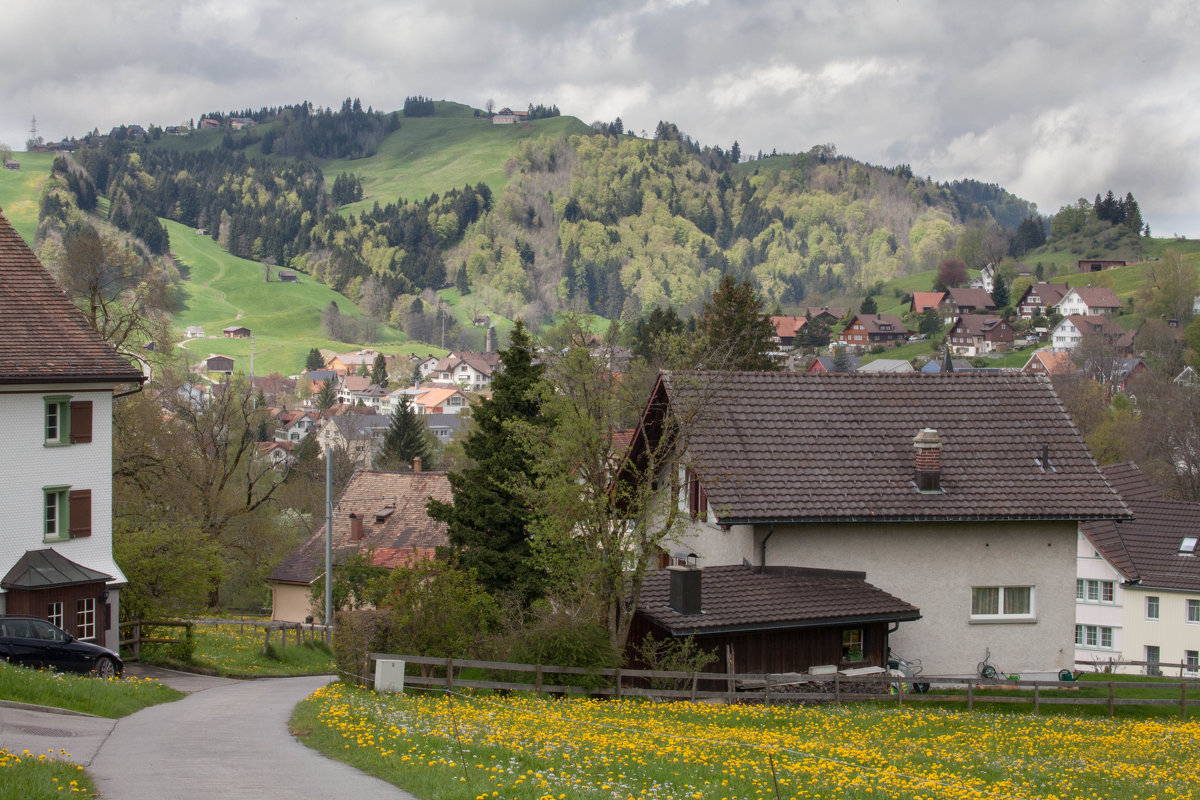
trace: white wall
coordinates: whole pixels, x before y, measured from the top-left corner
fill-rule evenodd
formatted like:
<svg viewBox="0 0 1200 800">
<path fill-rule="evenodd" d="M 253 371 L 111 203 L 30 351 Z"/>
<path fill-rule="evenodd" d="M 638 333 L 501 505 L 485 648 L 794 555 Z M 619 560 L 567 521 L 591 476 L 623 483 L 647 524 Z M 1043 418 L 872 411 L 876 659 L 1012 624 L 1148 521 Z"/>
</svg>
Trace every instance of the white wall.
<svg viewBox="0 0 1200 800">
<path fill-rule="evenodd" d="M 1165 664 L 1179 664 L 1188 650 L 1200 652 L 1200 624 L 1187 622 L 1187 599 L 1200 599 L 1200 591 L 1189 592 L 1155 589 L 1151 587 L 1132 586 L 1126 588 L 1123 620 L 1124 624 L 1126 660 L 1145 660 L 1145 645 L 1157 645 L 1160 649 L 1160 659 Z M 1159 597 L 1159 619 L 1155 621 L 1145 619 L 1145 600 L 1147 596 Z M 1178 676 L 1179 670 L 1163 669 L 1164 675 Z M 1129 672 L 1141 672 L 1139 668 L 1129 668 Z"/>
<path fill-rule="evenodd" d="M 81 389 L 68 387 L 0 387 L 0 417 L 6 420 L 8 433 L 4 459 L 0 461 L 0 507 L 6 512 L 6 522 L 0 542 L 0 576 L 28 550 L 52 547 L 63 556 L 84 566 L 112 575 L 115 582 L 126 582 L 112 557 L 112 396 L 110 388 L 93 386 Z M 90 489 L 92 493 L 92 533 L 89 537 L 46 542 L 43 535 L 43 486 L 67 485 L 74 489 Z M 47 448 L 44 441 L 45 397 L 69 395 L 74 401 L 92 401 L 92 442 Z"/>
<path fill-rule="evenodd" d="M 1002 672 L 1047 677 L 1074 665 L 1076 526 L 1074 522 L 996 523 L 897 523 L 776 526 L 766 546 L 766 564 L 865 571 L 868 582 L 920 608 L 922 620 L 902 623 L 891 639 L 892 648 L 906 658 L 921 658 L 927 675 L 972 675 L 990 647 L 993 665 Z M 759 562 L 758 543 L 767 535 L 768 526 L 736 526 L 726 533 L 708 524 L 694 526 L 680 543 L 702 557 L 701 566 Z M 971 621 L 972 588 L 978 586 L 1034 586 L 1034 620 L 1018 622 Z"/>
<path fill-rule="evenodd" d="M 1078 662 L 1101 663 L 1112 660 L 1133 660 L 1141 657 L 1125 651 L 1123 625 L 1125 593 L 1120 576 L 1105 559 L 1098 554 L 1086 537 L 1081 534 L 1077 536 L 1077 579 L 1111 581 L 1114 587 L 1114 602 L 1095 602 L 1087 600 L 1076 600 L 1076 624 L 1112 628 L 1113 642 L 1111 649 L 1097 646 L 1076 645 L 1074 659 Z M 1079 669 L 1087 669 L 1080 664 Z"/>
</svg>

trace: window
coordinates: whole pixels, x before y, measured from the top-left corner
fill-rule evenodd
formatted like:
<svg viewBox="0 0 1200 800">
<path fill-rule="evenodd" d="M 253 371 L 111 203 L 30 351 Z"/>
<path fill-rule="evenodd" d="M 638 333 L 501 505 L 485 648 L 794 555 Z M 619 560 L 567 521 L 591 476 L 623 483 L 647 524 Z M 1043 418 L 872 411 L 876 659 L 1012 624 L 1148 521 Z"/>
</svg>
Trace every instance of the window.
<svg viewBox="0 0 1200 800">
<path fill-rule="evenodd" d="M 94 639 L 96 635 L 95 604 L 95 598 L 84 598 L 77 601 L 76 637 L 80 639 L 87 640 Z"/>
<path fill-rule="evenodd" d="M 1104 649 L 1113 649 L 1113 628 L 1105 626 L 1085 625 L 1075 625 L 1075 645 L 1081 647 Z"/>
<path fill-rule="evenodd" d="M 1187 622 L 1192 623 L 1200 623 L 1200 599 L 1187 599 Z"/>
<path fill-rule="evenodd" d="M 842 631 L 842 661 L 860 661 L 864 659 L 863 636 L 863 629 L 846 629 Z"/>
<path fill-rule="evenodd" d="M 1158 596 L 1147 596 L 1145 599 L 1145 616 L 1147 620 L 1157 621 L 1160 617 L 1160 601 Z"/>
<path fill-rule="evenodd" d="M 1033 586 L 1008 586 L 1006 587 L 976 587 L 972 589 L 971 617 L 976 619 L 1017 620 L 1026 620 L 1033 619 Z"/>
<path fill-rule="evenodd" d="M 1179 554 L 1194 554 L 1197 546 L 1198 541 L 1198 537 L 1184 537 L 1181 542 L 1179 550 Z"/>
<path fill-rule="evenodd" d="M 1145 647 L 1146 675 L 1161 675 L 1161 670 L 1159 666 L 1160 660 L 1160 647 L 1147 645 Z"/>
<path fill-rule="evenodd" d="M 64 604 L 61 602 L 53 602 L 48 604 L 47 613 L 47 618 L 50 623 L 61 628 L 64 627 Z"/>
<path fill-rule="evenodd" d="M 1092 603 L 1113 603 L 1115 598 L 1115 586 L 1114 581 L 1090 579 L 1077 579 L 1076 594 L 1077 601 Z"/>
<path fill-rule="evenodd" d="M 43 487 L 43 537 L 46 542 L 60 541 L 70 538 L 86 537 L 91 535 L 91 490 L 72 490 L 66 486 Z"/>
<path fill-rule="evenodd" d="M 1196 674 L 1197 670 L 1200 670 L 1200 651 L 1192 650 L 1184 650 L 1184 657 L 1185 671 L 1190 674 Z"/>
<path fill-rule="evenodd" d="M 52 396 L 44 398 L 44 441 L 46 446 L 56 446 L 92 442 L 92 401 L 71 401 L 70 396 Z"/>
</svg>

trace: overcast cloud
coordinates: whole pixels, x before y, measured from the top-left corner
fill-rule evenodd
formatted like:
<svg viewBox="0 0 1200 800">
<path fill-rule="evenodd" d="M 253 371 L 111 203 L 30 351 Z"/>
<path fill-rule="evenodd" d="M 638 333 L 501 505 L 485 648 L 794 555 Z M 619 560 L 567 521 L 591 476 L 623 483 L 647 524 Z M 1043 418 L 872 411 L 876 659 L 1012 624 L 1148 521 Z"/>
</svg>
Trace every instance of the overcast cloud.
<svg viewBox="0 0 1200 800">
<path fill-rule="evenodd" d="M 180 124 L 207 112 L 310 101 L 336 107 L 349 95 L 377 109 L 400 109 L 406 95 L 419 94 L 481 106 L 488 98 L 515 107 L 550 102 L 587 122 L 622 117 L 627 131 L 653 131 L 659 119 L 670 120 L 701 143 L 728 147 L 737 139 L 744 153 L 800 151 L 830 141 L 844 154 L 876 164 L 910 163 L 915 172 L 941 180 L 969 177 L 1000 184 L 1047 212 L 1102 191 L 1134 192 L 1155 235 L 1200 235 L 1200 70 L 1193 44 L 1200 39 L 1200 0 L 1167 0 L 1145 5 L 1126 2 L 956 2 L 937 0 L 876 0 L 869 2 L 650 0 L 643 2 L 448 0 L 321 3 L 273 0 L 55 2 L 45 0 L 8 0 L 4 14 L 5 44 L 0 53 L 0 141 L 22 149 L 34 114 L 47 141 L 125 123 Z"/>
</svg>

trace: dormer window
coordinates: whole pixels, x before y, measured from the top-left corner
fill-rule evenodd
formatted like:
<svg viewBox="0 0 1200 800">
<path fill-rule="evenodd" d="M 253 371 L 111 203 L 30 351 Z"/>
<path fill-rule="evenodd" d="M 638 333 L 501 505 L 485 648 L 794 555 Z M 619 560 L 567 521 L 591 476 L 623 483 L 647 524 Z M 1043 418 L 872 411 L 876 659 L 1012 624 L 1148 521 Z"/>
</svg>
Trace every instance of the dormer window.
<svg viewBox="0 0 1200 800">
<path fill-rule="evenodd" d="M 1194 555 L 1197 547 L 1198 539 L 1197 537 L 1183 537 L 1180 545 L 1179 552 L 1180 555 Z"/>
</svg>

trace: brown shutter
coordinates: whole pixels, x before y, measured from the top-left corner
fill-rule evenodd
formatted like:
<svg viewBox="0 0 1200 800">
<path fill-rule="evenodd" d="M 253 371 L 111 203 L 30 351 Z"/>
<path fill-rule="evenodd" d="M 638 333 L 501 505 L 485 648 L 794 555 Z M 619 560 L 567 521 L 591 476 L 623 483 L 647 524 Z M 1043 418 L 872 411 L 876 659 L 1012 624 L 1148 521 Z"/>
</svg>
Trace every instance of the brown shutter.
<svg viewBox="0 0 1200 800">
<path fill-rule="evenodd" d="M 691 470 L 687 470 L 687 477 L 689 511 L 691 519 L 697 519 L 699 512 L 699 482 L 697 476 Z"/>
<path fill-rule="evenodd" d="M 70 405 L 70 440 L 71 444 L 82 443 L 88 443 L 92 441 L 92 401 L 72 401 Z"/>
<path fill-rule="evenodd" d="M 91 490 L 71 490 L 69 494 L 69 512 L 70 538 L 78 538 L 90 536 L 92 532 L 91 527 Z"/>
</svg>

